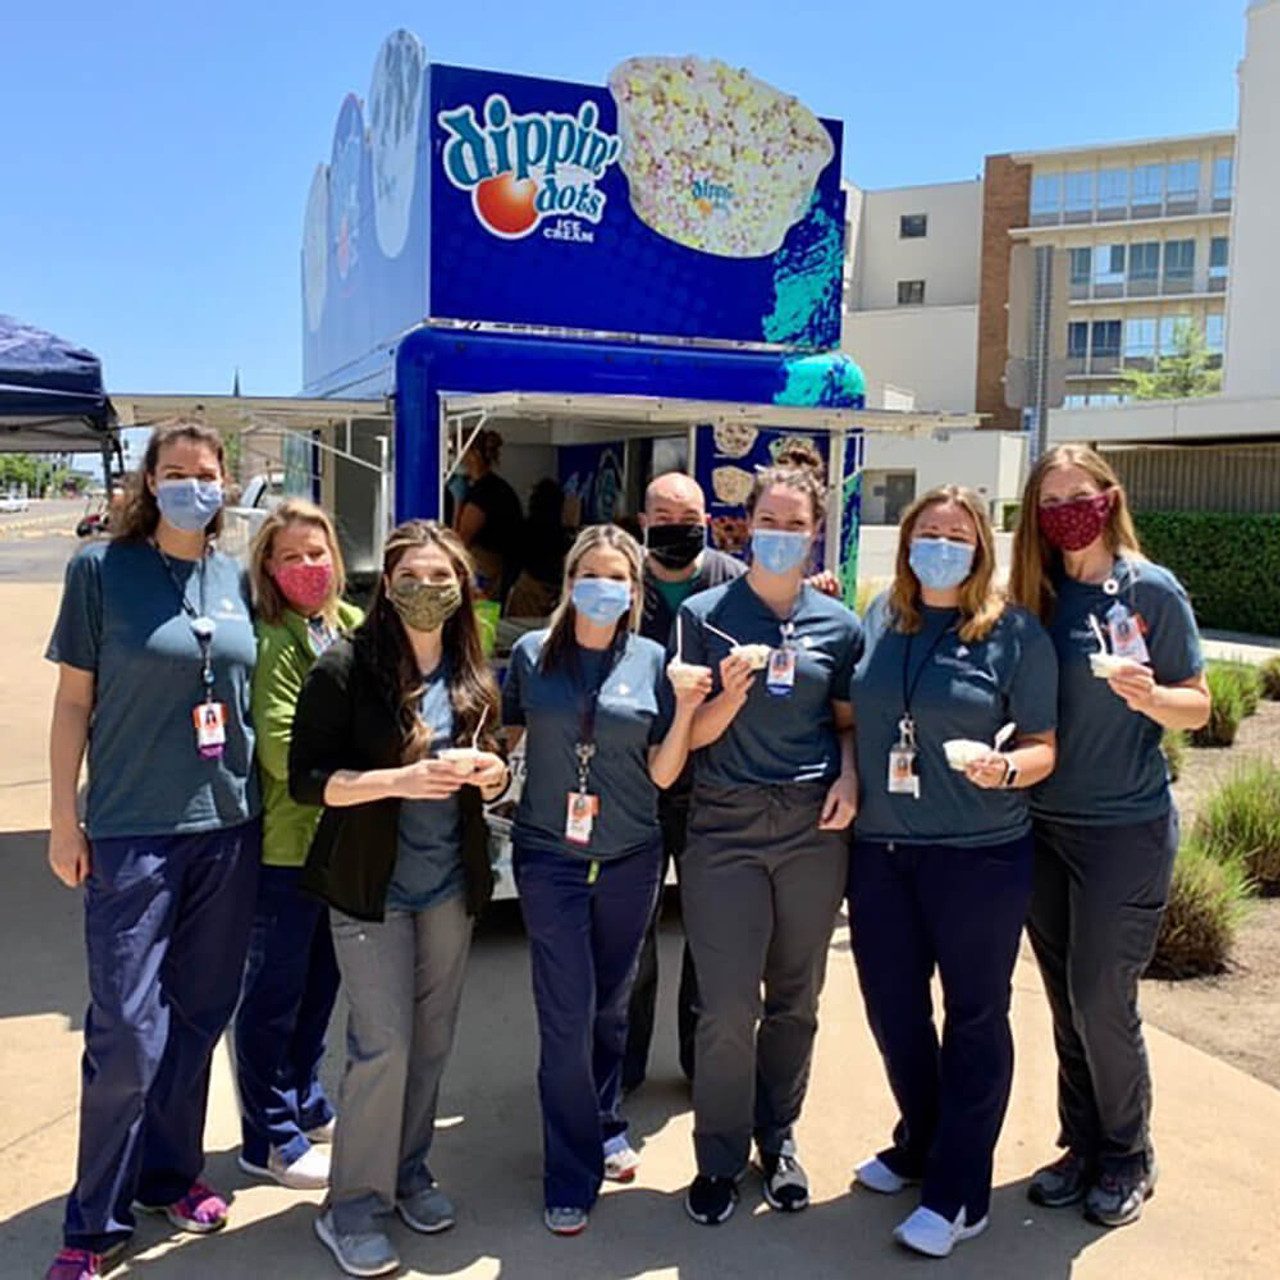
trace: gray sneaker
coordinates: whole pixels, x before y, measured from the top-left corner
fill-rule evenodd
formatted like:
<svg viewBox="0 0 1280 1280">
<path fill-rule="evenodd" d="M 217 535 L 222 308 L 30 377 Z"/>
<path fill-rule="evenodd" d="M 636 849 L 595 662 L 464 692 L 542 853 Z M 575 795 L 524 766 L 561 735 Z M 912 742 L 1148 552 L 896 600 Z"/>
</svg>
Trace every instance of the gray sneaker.
<svg viewBox="0 0 1280 1280">
<path fill-rule="evenodd" d="M 444 1232 L 455 1225 L 456 1215 L 454 1206 L 448 1196 L 435 1184 L 397 1202 L 396 1209 L 404 1224 L 416 1232 L 429 1235 Z"/>
<path fill-rule="evenodd" d="M 1055 1209 L 1077 1204 L 1085 1199 L 1091 1173 L 1090 1164 L 1081 1156 L 1068 1149 L 1057 1161 L 1042 1168 L 1035 1173 L 1028 1188 L 1028 1197 L 1032 1202 L 1047 1208 Z"/>
<path fill-rule="evenodd" d="M 1145 1203 L 1154 1193 L 1158 1172 L 1154 1162 L 1149 1170 L 1138 1169 L 1123 1174 L 1103 1173 L 1086 1197 L 1084 1212 L 1087 1219 L 1099 1225 L 1111 1228 L 1127 1225 L 1137 1221 L 1141 1216 Z"/>
<path fill-rule="evenodd" d="M 330 1210 L 315 1218 L 315 1233 L 331 1252 L 337 1264 L 347 1275 L 355 1277 L 376 1277 L 400 1270 L 400 1259 L 386 1233 L 374 1230 L 352 1234 L 338 1234 Z"/>
</svg>

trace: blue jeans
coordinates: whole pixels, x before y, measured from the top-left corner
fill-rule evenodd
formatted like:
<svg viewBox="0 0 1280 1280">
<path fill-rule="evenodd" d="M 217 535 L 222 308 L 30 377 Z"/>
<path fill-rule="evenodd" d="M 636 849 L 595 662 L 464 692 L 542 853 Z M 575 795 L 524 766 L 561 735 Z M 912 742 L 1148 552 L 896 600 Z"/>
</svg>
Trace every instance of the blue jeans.
<svg viewBox="0 0 1280 1280">
<path fill-rule="evenodd" d="M 541 1050 L 538 1079 L 544 1131 L 544 1191 L 546 1207 L 591 1208 L 603 1182 L 603 1143 L 627 1131 L 619 1112 L 622 1067 L 627 1035 L 627 1011 L 640 951 L 658 892 L 662 860 L 659 840 L 650 849 L 599 865 L 593 882 L 589 862 L 577 854 L 516 846 L 514 853 L 515 877 L 530 943 L 533 987 L 539 1025 Z"/>
<path fill-rule="evenodd" d="M 1029 835 L 1006 844 L 980 848 L 856 841 L 849 867 L 849 912 L 852 946 L 871 1029 L 881 1052 L 900 1115 L 891 1146 L 879 1156 L 898 1175 L 923 1180 L 921 1204 L 953 1221 L 963 1207 L 970 1225 L 985 1217 L 989 1208 L 994 1150 L 1007 1108 L 1013 1073 L 1013 1042 L 1009 1022 L 1011 980 L 1032 889 L 1032 841 Z M 936 967 L 942 982 L 945 1017 L 941 1043 L 934 1024 L 930 982 Z"/>
<path fill-rule="evenodd" d="M 288 1166 L 310 1149 L 306 1133 L 327 1124 L 335 1115 L 317 1074 L 325 1052 L 325 1037 L 340 982 L 326 907 L 299 889 L 302 868 L 265 866 L 261 870 L 241 1000 L 235 1023 L 235 1056 L 242 1117 L 242 1155 L 248 1163 L 264 1168 L 274 1147 Z"/>
<path fill-rule="evenodd" d="M 204 1164 L 203 1139 L 212 1052 L 237 1005 L 261 858 L 261 824 L 256 820 L 236 827 L 195 834 L 94 840 L 91 847 L 92 866 L 85 893 L 85 924 L 90 1000 L 85 1026 L 77 1181 L 65 1207 L 65 1245 L 100 1253 L 128 1238 L 134 1228 L 133 1201 L 160 1207 L 178 1201 L 198 1178 Z"/>
</svg>

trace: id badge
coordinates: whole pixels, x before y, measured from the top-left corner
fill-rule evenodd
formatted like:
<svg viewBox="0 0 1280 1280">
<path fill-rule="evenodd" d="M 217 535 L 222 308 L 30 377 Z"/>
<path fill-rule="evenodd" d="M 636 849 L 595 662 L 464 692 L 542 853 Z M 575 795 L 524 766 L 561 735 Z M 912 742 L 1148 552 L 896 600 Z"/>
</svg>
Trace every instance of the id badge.
<svg viewBox="0 0 1280 1280">
<path fill-rule="evenodd" d="M 226 739 L 226 710 L 224 704 L 217 702 L 200 703 L 193 709 L 192 716 L 195 729 L 196 743 L 199 755 L 205 759 L 218 759 L 223 755 Z"/>
<path fill-rule="evenodd" d="M 576 844 L 585 845 L 590 842 L 594 821 L 599 811 L 599 796 L 584 792 L 570 792 L 567 796 L 565 839 Z"/>
<path fill-rule="evenodd" d="M 766 688 L 768 693 L 775 696 L 789 696 L 794 688 L 796 669 L 796 650 L 788 646 L 771 651 L 768 663 L 766 677 Z"/>
<path fill-rule="evenodd" d="M 893 748 L 889 754 L 888 775 L 888 790 L 890 794 L 908 795 L 915 799 L 920 799 L 920 781 L 917 769 L 917 753 L 915 748 L 901 746 Z"/>
<path fill-rule="evenodd" d="M 1149 652 L 1137 617 L 1131 613 L 1125 605 L 1118 602 L 1106 613 L 1107 624 L 1110 635 L 1112 652 L 1117 656 L 1129 659 L 1142 664 L 1148 664 L 1150 660 Z"/>
</svg>

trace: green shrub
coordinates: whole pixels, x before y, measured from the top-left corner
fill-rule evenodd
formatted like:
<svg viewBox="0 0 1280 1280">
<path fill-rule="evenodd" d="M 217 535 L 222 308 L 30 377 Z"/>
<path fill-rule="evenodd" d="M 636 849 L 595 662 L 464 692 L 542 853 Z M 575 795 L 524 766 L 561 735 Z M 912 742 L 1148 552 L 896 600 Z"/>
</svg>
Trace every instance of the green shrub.
<svg viewBox="0 0 1280 1280">
<path fill-rule="evenodd" d="M 1280 579 L 1280 515 L 1189 512 L 1138 512 L 1135 519 L 1144 548 L 1151 559 L 1173 571 L 1188 590 L 1200 625 L 1280 637 L 1280 593 L 1275 586 Z"/>
<path fill-rule="evenodd" d="M 1247 662 L 1224 660 L 1214 660 L 1207 664 L 1211 678 L 1214 671 L 1219 672 L 1218 680 L 1220 686 L 1227 683 L 1234 684 L 1239 692 L 1243 716 L 1248 717 L 1255 715 L 1262 699 L 1263 684 L 1261 673 L 1257 667 Z"/>
<path fill-rule="evenodd" d="M 1223 859 L 1238 859 L 1263 893 L 1280 894 L 1280 766 L 1270 761 L 1255 761 L 1241 768 L 1212 796 L 1202 812 L 1196 826 L 1196 838 L 1211 852 Z"/>
<path fill-rule="evenodd" d="M 1246 872 L 1239 860 L 1216 857 L 1196 840 L 1184 843 L 1177 856 L 1166 911 L 1162 921 L 1155 954 L 1147 972 L 1149 976 L 1172 979 L 1183 979 L 1220 973 L 1227 969 L 1240 923 L 1247 912 L 1252 889 Z"/>
<path fill-rule="evenodd" d="M 1244 698 L 1240 678 L 1233 669 L 1211 665 L 1206 672 L 1212 701 L 1209 720 L 1205 726 L 1192 734 L 1192 744 L 1199 747 L 1229 747 L 1234 743 L 1241 721 L 1244 717 Z"/>
<path fill-rule="evenodd" d="M 1280 654 L 1264 664 L 1260 670 L 1264 697 L 1270 700 L 1280 700 Z"/>
<path fill-rule="evenodd" d="M 1017 502 L 1011 502 L 1004 505 L 1001 522 L 1002 531 L 1008 533 L 1016 532 L 1018 526 L 1021 509 L 1021 504 Z"/>
<path fill-rule="evenodd" d="M 1167 761 L 1171 782 L 1178 782 L 1183 771 L 1188 744 L 1188 738 L 1185 733 L 1175 730 L 1165 730 L 1162 741 L 1162 749 Z"/>
</svg>

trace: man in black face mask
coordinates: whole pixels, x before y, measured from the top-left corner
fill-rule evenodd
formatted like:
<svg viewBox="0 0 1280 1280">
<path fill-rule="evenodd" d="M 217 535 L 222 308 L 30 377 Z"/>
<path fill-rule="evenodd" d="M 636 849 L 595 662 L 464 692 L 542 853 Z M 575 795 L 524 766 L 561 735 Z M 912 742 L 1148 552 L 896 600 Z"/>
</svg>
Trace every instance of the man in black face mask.
<svg viewBox="0 0 1280 1280">
<path fill-rule="evenodd" d="M 680 605 L 690 596 L 738 577 L 745 571 L 745 564 L 706 545 L 708 519 L 704 495 L 696 481 L 685 473 L 671 472 L 655 478 L 648 487 L 641 521 L 645 537 L 643 635 L 666 646 Z M 629 1035 L 623 1067 L 623 1089 L 629 1093 L 644 1082 L 654 1026 L 658 983 L 657 932 L 661 898 L 644 943 L 631 1000 Z M 690 797 L 690 775 L 688 771 L 672 788 L 661 793 L 659 804 L 665 858 L 679 860 L 685 847 Z M 684 1074 L 692 1079 L 697 1012 L 697 983 L 688 947 L 684 951 L 678 1001 L 679 1057 Z"/>
</svg>

